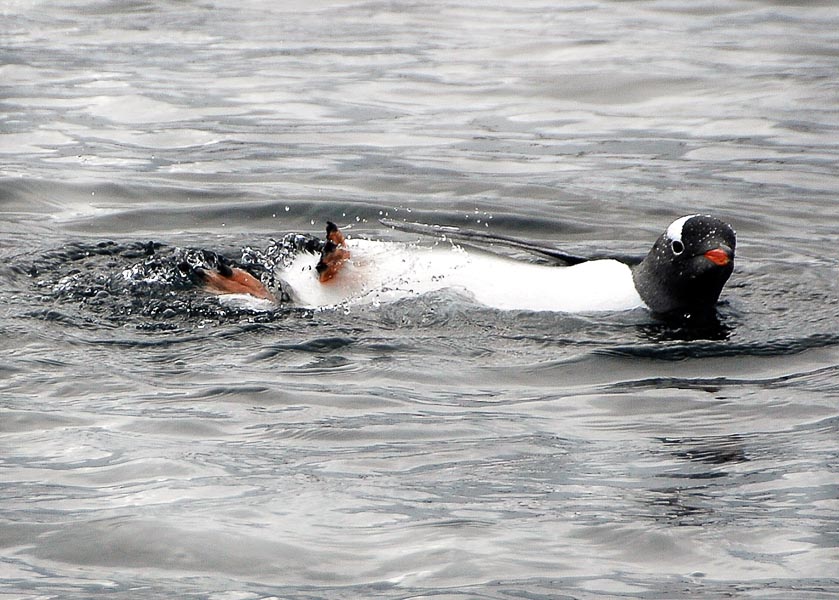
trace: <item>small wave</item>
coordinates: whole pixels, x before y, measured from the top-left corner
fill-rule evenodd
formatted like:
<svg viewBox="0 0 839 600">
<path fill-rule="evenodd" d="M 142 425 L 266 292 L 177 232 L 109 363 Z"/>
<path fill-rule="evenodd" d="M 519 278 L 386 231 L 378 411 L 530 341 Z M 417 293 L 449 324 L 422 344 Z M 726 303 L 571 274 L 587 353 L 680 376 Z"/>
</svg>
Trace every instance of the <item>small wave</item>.
<svg viewBox="0 0 839 600">
<path fill-rule="evenodd" d="M 272 344 L 255 355 L 256 360 L 263 360 L 273 358 L 279 355 L 291 352 L 300 352 L 306 354 L 325 354 L 351 346 L 355 343 L 354 339 L 346 337 L 320 337 L 300 342 L 281 342 Z"/>
<path fill-rule="evenodd" d="M 76 325 L 87 323 L 102 326 L 123 326 L 129 323 L 137 329 L 153 331 L 166 331 L 186 326 L 200 326 L 208 321 L 217 322 L 235 321 L 245 317 L 255 320 L 270 321 L 285 315 L 287 311 L 275 305 L 243 303 L 220 303 L 217 298 L 199 291 L 186 270 L 180 267 L 183 261 L 198 260 L 196 253 L 156 242 L 117 243 L 111 240 L 96 243 L 74 242 L 34 257 L 18 257 L 8 266 L 12 273 L 29 279 L 34 300 L 49 304 L 50 308 L 31 310 L 29 316 Z"/>
<path fill-rule="evenodd" d="M 794 355 L 810 350 L 839 345 L 839 335 L 827 333 L 815 333 L 797 338 L 740 342 L 726 341 L 722 342 L 710 341 L 700 341 L 673 343 L 643 343 L 627 345 L 619 345 L 593 350 L 595 354 L 614 356 L 675 361 L 698 358 L 746 356 L 757 357 L 768 357 Z"/>
</svg>

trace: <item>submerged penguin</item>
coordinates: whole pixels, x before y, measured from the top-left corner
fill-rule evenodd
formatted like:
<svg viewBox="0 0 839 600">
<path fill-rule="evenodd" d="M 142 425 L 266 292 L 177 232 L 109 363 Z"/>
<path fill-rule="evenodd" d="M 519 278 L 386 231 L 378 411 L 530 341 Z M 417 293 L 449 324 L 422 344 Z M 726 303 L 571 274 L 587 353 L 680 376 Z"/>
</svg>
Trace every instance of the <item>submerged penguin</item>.
<svg viewBox="0 0 839 600">
<path fill-rule="evenodd" d="M 577 256 L 514 238 L 455 228 L 383 220 L 385 225 L 402 230 L 470 244 L 501 244 L 526 250 L 551 259 L 562 266 L 530 263 L 446 243 L 427 248 L 414 244 L 345 238 L 336 225 L 328 222 L 325 239 L 292 234 L 273 244 L 282 258 L 267 267 L 252 258 L 236 265 L 217 255 L 200 250 L 200 260 L 182 263 L 180 268 L 194 281 L 214 293 L 266 303 L 290 302 L 307 308 L 381 302 L 442 289 L 458 290 L 480 304 L 497 309 L 569 312 L 619 311 L 643 308 L 659 315 L 708 313 L 713 310 L 733 268 L 736 239 L 733 227 L 710 215 L 691 215 L 676 219 L 656 241 L 646 256 L 638 259 L 606 256 Z M 262 256 L 273 253 L 270 247 Z"/>
</svg>

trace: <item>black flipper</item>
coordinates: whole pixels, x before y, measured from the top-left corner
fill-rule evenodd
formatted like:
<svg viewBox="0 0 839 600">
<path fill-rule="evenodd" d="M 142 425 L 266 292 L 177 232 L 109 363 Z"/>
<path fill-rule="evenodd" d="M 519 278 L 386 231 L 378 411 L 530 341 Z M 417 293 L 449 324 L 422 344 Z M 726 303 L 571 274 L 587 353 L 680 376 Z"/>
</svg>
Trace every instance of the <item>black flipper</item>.
<svg viewBox="0 0 839 600">
<path fill-rule="evenodd" d="M 567 266 L 579 264 L 598 257 L 586 257 L 565 252 L 555 248 L 541 246 L 528 241 L 508 236 L 479 231 L 462 229 L 458 227 L 396 221 L 391 219 L 380 219 L 381 223 L 396 230 L 438 237 L 444 236 L 452 240 L 472 243 L 497 244 L 527 251 L 552 260 Z"/>
</svg>

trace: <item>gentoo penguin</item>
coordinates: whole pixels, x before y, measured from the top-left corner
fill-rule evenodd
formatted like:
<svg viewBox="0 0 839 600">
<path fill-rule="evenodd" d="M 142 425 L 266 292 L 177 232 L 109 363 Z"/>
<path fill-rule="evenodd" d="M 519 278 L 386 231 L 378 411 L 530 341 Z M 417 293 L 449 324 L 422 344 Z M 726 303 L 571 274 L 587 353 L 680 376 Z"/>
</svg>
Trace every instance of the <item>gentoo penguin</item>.
<svg viewBox="0 0 839 600">
<path fill-rule="evenodd" d="M 216 265 L 191 267 L 191 277 L 210 291 L 221 294 L 244 294 L 271 302 L 290 301 L 302 307 L 320 307 L 381 302 L 442 289 L 458 290 L 482 305 L 499 309 L 570 312 L 618 311 L 643 308 L 660 315 L 708 313 L 714 309 L 726 281 L 732 273 L 736 240 L 734 230 L 720 219 L 705 215 L 691 215 L 676 219 L 656 241 L 645 258 L 602 256 L 582 257 L 514 238 L 454 228 L 384 220 L 384 224 L 397 229 L 473 244 L 501 244 L 532 251 L 565 266 L 530 263 L 452 244 L 423 245 L 345 238 L 333 223 L 328 223 L 326 240 L 297 234 L 293 252 L 284 252 L 282 261 L 266 268 L 272 271 L 269 285 L 242 266 L 232 266 L 225 259 L 215 261 Z"/>
<path fill-rule="evenodd" d="M 736 236 L 731 226 L 714 217 L 703 215 L 691 215 L 675 220 L 656 241 L 646 257 L 631 269 L 634 286 L 650 311 L 661 314 L 708 312 L 715 306 L 723 288 L 733 271 Z"/>
</svg>

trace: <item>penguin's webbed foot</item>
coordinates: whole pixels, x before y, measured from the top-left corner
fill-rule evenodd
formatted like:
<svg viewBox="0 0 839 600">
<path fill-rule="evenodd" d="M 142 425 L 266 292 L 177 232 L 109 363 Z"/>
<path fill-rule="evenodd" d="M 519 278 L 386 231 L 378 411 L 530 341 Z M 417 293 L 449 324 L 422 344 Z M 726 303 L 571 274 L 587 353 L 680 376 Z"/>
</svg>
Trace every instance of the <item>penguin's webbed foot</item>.
<svg viewBox="0 0 839 600">
<path fill-rule="evenodd" d="M 232 266 L 226 258 L 220 255 L 206 251 L 200 251 L 203 260 L 196 264 L 189 260 L 185 260 L 178 265 L 179 270 L 194 283 L 213 293 L 222 294 L 248 294 L 257 298 L 275 300 L 274 296 L 258 278 L 240 267 Z"/>
<path fill-rule="evenodd" d="M 332 280 L 340 271 L 343 266 L 350 257 L 350 252 L 347 247 L 346 241 L 343 235 L 337 226 L 332 222 L 328 221 L 326 229 L 326 241 L 322 250 L 320 259 L 316 267 L 320 283 L 326 283 Z"/>
</svg>

